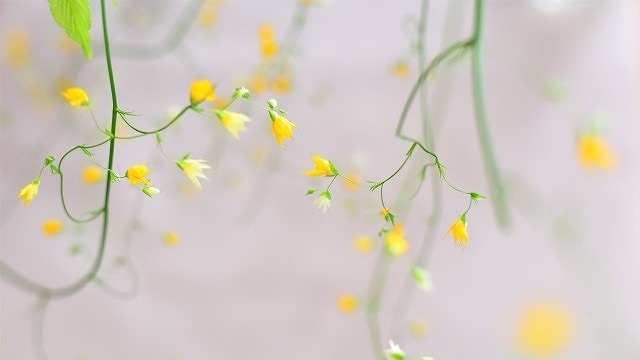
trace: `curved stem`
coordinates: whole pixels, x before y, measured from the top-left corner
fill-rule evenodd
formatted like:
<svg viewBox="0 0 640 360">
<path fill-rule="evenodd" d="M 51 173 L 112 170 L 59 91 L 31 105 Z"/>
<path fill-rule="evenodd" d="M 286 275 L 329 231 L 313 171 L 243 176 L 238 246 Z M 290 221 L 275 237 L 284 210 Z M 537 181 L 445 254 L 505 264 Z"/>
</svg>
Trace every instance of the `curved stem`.
<svg viewBox="0 0 640 360">
<path fill-rule="evenodd" d="M 155 130 L 147 131 L 136 128 L 131 123 L 126 120 L 126 116 L 117 109 L 116 110 L 116 114 L 120 114 L 123 121 L 132 129 L 142 135 L 150 135 L 155 134 L 164 130 L 171 126 L 174 123 L 181 117 L 185 114 L 187 110 L 194 108 L 198 103 L 194 103 L 186 106 L 171 120 L 165 125 Z M 131 139 L 136 138 L 141 136 L 136 134 L 136 136 L 126 137 L 122 137 L 122 139 Z"/>
<path fill-rule="evenodd" d="M 33 281 L 25 277 L 2 262 L 0 262 L 0 273 L 11 282 L 25 291 L 37 294 L 43 297 L 50 298 L 61 298 L 70 296 L 78 292 L 94 279 L 102 263 L 107 238 L 109 214 L 109 204 L 111 185 L 111 179 L 107 175 L 103 211 L 102 209 L 103 221 L 98 250 L 91 267 L 87 273 L 70 285 L 58 288 L 50 288 Z M 106 59 L 112 99 L 111 133 L 115 135 L 118 110 L 115 85 L 110 53 L 108 33 L 106 17 L 105 0 L 101 0 L 101 15 Z M 109 149 L 108 168 L 112 169 L 113 165 L 115 145 L 115 138 L 109 138 Z"/>
<path fill-rule="evenodd" d="M 482 52 L 484 9 L 484 0 L 476 0 L 475 7 L 475 16 L 473 42 L 471 57 L 471 64 L 474 104 L 478 129 L 478 133 L 485 166 L 490 184 L 495 214 L 499 224 L 504 227 L 508 226 L 510 222 L 506 200 L 506 196 L 504 184 L 498 167 L 494 148 L 489 129 L 484 88 L 482 68 Z"/>
</svg>

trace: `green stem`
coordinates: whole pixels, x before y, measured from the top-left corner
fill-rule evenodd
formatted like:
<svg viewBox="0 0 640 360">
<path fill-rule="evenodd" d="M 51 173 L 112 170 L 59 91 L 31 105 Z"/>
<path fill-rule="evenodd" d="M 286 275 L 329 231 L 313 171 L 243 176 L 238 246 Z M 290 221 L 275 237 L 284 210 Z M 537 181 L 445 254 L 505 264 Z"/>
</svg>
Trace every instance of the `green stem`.
<svg viewBox="0 0 640 360">
<path fill-rule="evenodd" d="M 510 223 L 506 199 L 505 189 L 497 163 L 496 156 L 491 137 L 488 121 L 484 88 L 482 68 L 482 51 L 484 12 L 484 0 L 476 0 L 475 5 L 475 15 L 472 52 L 471 55 L 471 64 L 474 104 L 478 129 L 478 133 L 485 166 L 490 184 L 495 214 L 499 225 L 506 228 Z"/>
<path fill-rule="evenodd" d="M 124 122 L 132 129 L 142 135 L 150 135 L 155 134 L 164 130 L 171 126 L 174 123 L 181 117 L 185 114 L 187 110 L 192 109 L 200 103 L 195 103 L 186 106 L 172 119 L 165 125 L 155 130 L 147 131 L 136 128 L 131 123 L 126 120 L 125 114 L 120 112 L 116 108 L 116 117 L 119 113 Z M 138 135 L 130 137 L 122 137 L 122 139 L 130 139 L 139 137 Z"/>
<path fill-rule="evenodd" d="M 376 261 L 371 281 L 367 298 L 367 303 L 366 316 L 371 343 L 373 350 L 376 359 L 381 360 L 385 359 L 382 343 L 382 339 L 380 330 L 378 313 L 380 308 L 381 301 L 390 267 L 390 260 L 382 248 Z"/>
<path fill-rule="evenodd" d="M 103 219 L 98 251 L 90 270 L 82 277 L 70 285 L 58 288 L 50 288 L 33 281 L 25 277 L 4 263 L 0 263 L 0 272 L 6 279 L 27 292 L 35 293 L 42 297 L 53 299 L 54 298 L 62 298 L 70 296 L 78 292 L 94 279 L 102 263 L 107 238 L 109 214 L 109 204 L 111 185 L 111 179 L 107 175 L 103 211 Z M 116 93 L 110 53 L 105 4 L 105 0 L 101 0 L 101 11 L 102 25 L 107 66 L 109 76 L 112 101 L 112 109 L 111 132 L 115 135 L 118 110 Z M 115 138 L 109 139 L 109 149 L 108 168 L 112 169 L 113 165 L 115 145 Z"/>
</svg>

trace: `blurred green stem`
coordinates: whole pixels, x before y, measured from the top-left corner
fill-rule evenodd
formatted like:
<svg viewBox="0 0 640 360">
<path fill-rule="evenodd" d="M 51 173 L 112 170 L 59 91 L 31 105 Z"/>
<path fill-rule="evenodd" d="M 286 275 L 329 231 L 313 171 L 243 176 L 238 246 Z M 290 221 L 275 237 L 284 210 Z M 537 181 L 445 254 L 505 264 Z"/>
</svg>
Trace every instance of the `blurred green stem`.
<svg viewBox="0 0 640 360">
<path fill-rule="evenodd" d="M 484 13 L 484 0 L 476 0 L 475 5 L 475 16 L 471 50 L 471 64 L 474 104 L 479 138 L 489 182 L 491 187 L 492 201 L 496 218 L 500 227 L 508 227 L 510 222 L 504 185 L 497 162 L 489 127 L 486 106 L 482 68 L 483 33 Z"/>
</svg>

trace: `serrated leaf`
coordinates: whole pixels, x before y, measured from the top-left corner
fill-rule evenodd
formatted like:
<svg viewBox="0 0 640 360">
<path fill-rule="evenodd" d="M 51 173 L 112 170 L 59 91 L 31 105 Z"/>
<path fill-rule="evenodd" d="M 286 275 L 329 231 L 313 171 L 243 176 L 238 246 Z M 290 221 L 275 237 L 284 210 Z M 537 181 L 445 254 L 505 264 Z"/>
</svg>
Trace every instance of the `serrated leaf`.
<svg viewBox="0 0 640 360">
<path fill-rule="evenodd" d="M 49 0 L 50 11 L 54 19 L 65 31 L 67 36 L 80 44 L 87 59 L 91 59 L 92 55 L 91 38 L 90 31 L 92 19 L 91 18 L 91 9 L 89 4 L 89 0 Z"/>
</svg>

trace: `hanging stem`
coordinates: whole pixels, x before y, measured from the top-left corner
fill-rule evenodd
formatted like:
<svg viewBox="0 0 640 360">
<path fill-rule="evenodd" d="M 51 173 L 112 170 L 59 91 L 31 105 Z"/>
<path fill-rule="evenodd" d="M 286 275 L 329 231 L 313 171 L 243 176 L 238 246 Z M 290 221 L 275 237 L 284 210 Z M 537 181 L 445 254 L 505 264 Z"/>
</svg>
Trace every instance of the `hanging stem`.
<svg viewBox="0 0 640 360">
<path fill-rule="evenodd" d="M 504 186 L 497 162 L 489 127 L 486 106 L 482 68 L 482 48 L 484 13 L 484 0 L 476 0 L 475 5 L 475 12 L 474 31 L 472 39 L 471 54 L 471 64 L 474 104 L 476 116 L 475 116 L 478 129 L 478 134 L 488 179 L 491 187 L 491 191 L 495 214 L 499 225 L 505 227 L 509 225 L 509 217 Z"/>
</svg>

